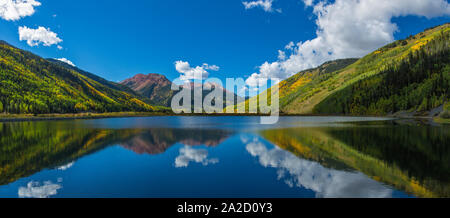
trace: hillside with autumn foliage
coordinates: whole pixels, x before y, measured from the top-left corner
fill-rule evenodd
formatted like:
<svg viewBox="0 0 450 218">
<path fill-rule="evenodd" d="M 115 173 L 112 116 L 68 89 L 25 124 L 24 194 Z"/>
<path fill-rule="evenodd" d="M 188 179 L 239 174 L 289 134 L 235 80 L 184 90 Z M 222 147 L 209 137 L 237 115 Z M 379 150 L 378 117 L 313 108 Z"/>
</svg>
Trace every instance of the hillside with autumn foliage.
<svg viewBox="0 0 450 218">
<path fill-rule="evenodd" d="M 443 118 L 449 118 L 450 76 L 450 59 L 449 54 L 450 44 L 450 23 L 428 29 L 421 33 L 403 40 L 398 40 L 379 49 L 358 60 L 354 59 L 347 59 L 328 62 L 317 68 L 301 72 L 279 83 L 280 109 L 283 114 L 332 114 L 355 115 L 376 115 L 380 116 L 398 114 L 412 116 L 435 116 L 439 115 Z M 256 102 L 263 98 L 271 99 L 271 88 L 261 94 L 246 101 L 247 110 L 249 103 Z"/>
<path fill-rule="evenodd" d="M 349 85 L 330 95 L 317 105 L 315 107 L 313 112 L 318 113 L 339 113 L 357 115 L 384 115 L 398 112 L 416 115 L 427 115 L 434 116 L 443 111 L 442 116 L 448 117 L 448 111 L 445 110 L 444 105 L 449 100 L 450 86 L 450 25 L 445 25 L 425 32 L 407 39 L 395 42 L 383 48 L 376 51 L 370 56 L 362 59 L 360 63 L 369 63 L 374 61 L 370 58 L 376 58 L 386 53 L 391 55 L 399 53 L 391 58 L 396 62 L 389 62 L 381 66 L 379 70 L 373 76 L 369 76 Z"/>
<path fill-rule="evenodd" d="M 82 112 L 120 112 L 124 111 L 147 112 L 155 111 L 157 109 L 149 104 L 147 99 L 137 94 L 130 89 L 122 85 L 107 81 L 102 78 L 75 68 L 70 67 L 56 61 L 49 61 L 31 53 L 14 47 L 0 40 L 0 113 L 15 114 L 81 113 Z"/>
</svg>

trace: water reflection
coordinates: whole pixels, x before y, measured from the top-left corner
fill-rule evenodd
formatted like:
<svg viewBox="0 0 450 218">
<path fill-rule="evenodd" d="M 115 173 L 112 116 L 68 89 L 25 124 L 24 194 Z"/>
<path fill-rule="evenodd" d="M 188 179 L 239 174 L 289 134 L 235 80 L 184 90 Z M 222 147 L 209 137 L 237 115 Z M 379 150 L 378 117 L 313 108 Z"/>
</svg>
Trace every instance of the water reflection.
<svg viewBox="0 0 450 218">
<path fill-rule="evenodd" d="M 27 185 L 26 187 L 20 187 L 18 191 L 18 196 L 21 198 L 48 198 L 57 194 L 59 189 L 62 189 L 62 185 L 58 183 L 54 183 L 50 181 L 46 181 L 42 183 L 33 181 L 30 181 Z"/>
<path fill-rule="evenodd" d="M 226 118 L 214 119 L 209 125 L 206 118 L 202 118 L 202 123 L 209 128 L 170 127 L 120 128 L 116 126 L 107 127 L 108 122 L 115 124 L 126 119 L 110 120 L 90 121 L 85 124 L 81 122 L 38 122 L 0 123 L 0 196 L 10 190 L 20 197 L 59 197 L 63 191 L 73 194 L 90 187 L 92 193 L 101 190 L 106 193 L 116 191 L 126 196 L 130 193 L 142 193 L 143 197 L 150 197 L 159 190 L 163 190 L 158 197 L 174 196 L 186 190 L 212 197 L 228 196 L 232 189 L 241 197 L 252 197 L 269 189 L 268 193 L 275 197 L 300 196 L 309 191 L 314 192 L 316 197 L 391 197 L 403 192 L 420 197 L 450 197 L 450 132 L 447 127 L 416 126 L 402 123 L 380 121 L 360 123 L 356 125 L 348 123 L 325 124 L 319 119 L 320 125 L 314 126 L 314 118 L 308 118 L 309 125 L 291 128 L 292 121 L 287 119 L 288 125 L 281 124 L 275 129 L 264 128 L 256 129 L 252 121 L 250 129 L 240 125 L 239 129 L 221 128 L 219 121 L 231 126 L 244 118 Z M 61 175 L 77 175 L 64 180 L 64 190 Z M 204 185 L 205 177 L 216 182 Z M 95 182 L 88 180 L 96 175 Z M 219 192 L 218 196 L 206 195 Z M 195 118 L 186 118 L 193 122 Z M 45 175 L 36 175 L 48 171 Z M 117 188 L 112 191 L 108 187 Z"/>
<path fill-rule="evenodd" d="M 182 148 L 181 147 L 179 156 L 175 159 L 175 165 L 177 168 L 188 167 L 190 162 L 199 163 L 200 163 L 204 166 L 206 166 L 210 164 L 215 164 L 219 162 L 219 158 L 214 158 L 208 159 L 208 151 L 205 149 L 195 149 L 189 146 L 186 146 Z"/>
<path fill-rule="evenodd" d="M 164 153 L 167 149 L 176 144 L 183 144 L 187 146 L 196 146 L 200 145 L 211 146 L 217 146 L 231 135 L 230 131 L 218 130 L 184 129 L 108 129 L 84 128 L 77 126 L 73 126 L 66 122 L 22 122 L 20 123 L 0 123 L 0 185 L 4 185 L 49 168 L 64 171 L 70 169 L 78 158 L 94 153 L 109 146 L 118 144 L 125 148 L 133 151 L 138 154 L 157 154 Z M 208 159 L 208 152 L 204 150 L 198 150 L 188 147 L 180 149 L 180 155 L 174 164 L 178 167 L 187 167 L 191 161 L 205 165 L 218 163 L 218 158 Z M 34 190 L 43 190 L 33 182 L 28 188 Z"/>
<path fill-rule="evenodd" d="M 289 152 L 276 147 L 270 150 L 256 138 L 247 143 L 246 149 L 253 157 L 257 157 L 261 165 L 265 167 L 269 167 L 277 169 L 278 177 L 279 180 L 284 180 L 286 184 L 292 187 L 298 187 L 313 190 L 318 198 L 356 197 L 385 198 L 392 197 L 392 190 L 360 173 L 356 173 L 329 169 L 316 162 L 305 160 L 298 157 Z M 246 143 L 247 139 L 242 141 Z"/>
<path fill-rule="evenodd" d="M 58 170 L 65 171 L 73 167 L 75 163 L 75 161 L 73 161 L 71 162 L 66 164 L 58 167 L 56 169 Z"/>
<path fill-rule="evenodd" d="M 71 162 L 85 155 L 93 153 L 119 141 L 129 138 L 136 134 L 138 130 L 122 130 L 94 129 L 74 128 L 64 123 L 53 122 L 23 122 L 21 123 L 0 123 L 0 185 L 11 183 L 23 177 L 26 177 L 47 168 L 56 168 L 67 169 Z"/>
<path fill-rule="evenodd" d="M 449 168 L 450 158 L 450 148 L 447 144 L 450 140 L 450 133 L 447 129 L 438 127 L 393 126 L 365 126 L 330 128 L 297 128 L 273 130 L 267 130 L 260 132 L 263 137 L 281 148 L 291 152 L 301 158 L 319 163 L 323 166 L 334 169 L 359 172 L 363 173 L 373 179 L 419 197 L 450 197 L 450 172 Z"/>
<path fill-rule="evenodd" d="M 177 143 L 189 146 L 196 146 L 200 145 L 211 146 L 216 146 L 220 144 L 232 134 L 229 131 L 219 130 L 185 129 L 172 129 L 166 128 L 164 129 L 153 129 L 143 130 L 129 139 L 120 143 L 122 147 L 133 151 L 138 154 L 157 154 L 164 153 L 169 148 Z"/>
</svg>

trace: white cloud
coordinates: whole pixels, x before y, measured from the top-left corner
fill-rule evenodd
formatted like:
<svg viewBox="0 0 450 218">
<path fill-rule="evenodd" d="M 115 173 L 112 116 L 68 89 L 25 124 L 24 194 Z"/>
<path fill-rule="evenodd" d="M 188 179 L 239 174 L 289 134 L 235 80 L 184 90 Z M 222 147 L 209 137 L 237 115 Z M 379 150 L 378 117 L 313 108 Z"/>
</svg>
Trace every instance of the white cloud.
<svg viewBox="0 0 450 218">
<path fill-rule="evenodd" d="M 315 0 L 303 0 L 303 1 L 306 7 L 307 6 L 312 6 Z"/>
<path fill-rule="evenodd" d="M 38 182 L 34 182 L 32 181 L 28 183 L 26 187 L 20 187 L 18 191 L 18 194 L 20 198 L 47 198 L 51 196 L 56 195 L 58 190 L 62 188 L 63 187 L 59 184 L 55 184 L 49 181 L 45 182 L 42 184 Z"/>
<path fill-rule="evenodd" d="M 274 63 L 265 62 L 264 64 L 259 67 L 259 69 L 260 73 L 254 73 L 246 80 L 246 84 L 252 87 L 261 87 L 265 85 L 270 78 L 273 79 L 285 78 L 287 77 L 285 73 L 281 69 L 280 71 L 281 66 L 279 62 L 272 62 Z M 286 54 L 279 54 L 279 58 L 285 57 Z"/>
<path fill-rule="evenodd" d="M 411 15 L 430 18 L 450 15 L 450 6 L 448 2 L 443 0 L 337 0 L 333 3 L 328 3 L 328 1 L 320 1 L 304 0 L 306 6 L 312 6 L 316 17 L 317 31 L 316 30 L 317 37 L 313 39 L 297 43 L 290 42 L 285 48 L 286 54 L 285 58 L 279 55 L 280 59 L 272 63 L 267 62 L 259 67 L 259 72 L 252 75 L 248 80 L 248 84 L 252 83 L 259 78 L 270 77 L 277 77 L 283 79 L 287 78 L 300 71 L 315 67 L 327 61 L 337 59 L 346 58 L 361 57 L 394 40 L 394 34 L 398 29 L 397 25 L 392 22 L 392 18 Z"/>
<path fill-rule="evenodd" d="M 291 43 L 287 43 L 289 44 L 285 46 L 285 49 L 288 50 L 293 50 L 293 49 L 295 45 L 293 41 L 289 42 Z"/>
<path fill-rule="evenodd" d="M 211 159 L 208 159 L 208 151 L 204 149 L 194 149 L 189 146 L 186 146 L 180 149 L 180 155 L 176 158 L 175 162 L 175 166 L 178 168 L 184 167 L 188 167 L 189 163 L 191 162 L 200 163 L 206 166 L 210 164 L 215 164 L 219 162 L 219 160 L 215 158 Z"/>
<path fill-rule="evenodd" d="M 261 142 L 256 138 L 252 140 L 244 139 L 242 143 L 247 143 L 246 149 L 252 156 L 258 158 L 260 164 L 264 167 L 277 169 L 278 179 L 283 181 L 292 188 L 297 187 L 304 188 L 312 190 L 316 193 L 316 197 L 333 198 L 347 197 L 382 198 L 392 197 L 392 190 L 382 184 L 371 179 L 362 173 L 342 171 L 326 168 L 316 162 L 305 160 L 300 158 L 289 152 L 276 147 L 270 150 Z"/>
<path fill-rule="evenodd" d="M 278 53 L 278 59 L 281 60 L 285 60 L 286 58 L 286 52 L 281 50 L 278 51 L 279 55 Z"/>
<path fill-rule="evenodd" d="M 35 11 L 34 7 L 40 6 L 42 4 L 40 2 L 33 0 L 0 0 L 0 17 L 5 20 L 12 21 L 18 20 L 24 17 L 34 15 Z"/>
<path fill-rule="evenodd" d="M 179 78 L 180 80 L 185 81 L 196 79 L 197 80 L 203 80 L 208 78 L 209 74 L 207 70 L 217 71 L 221 68 L 215 65 L 204 64 L 201 66 L 191 67 L 189 63 L 184 61 L 176 61 L 175 63 L 175 67 L 177 71 L 181 74 Z"/>
<path fill-rule="evenodd" d="M 68 64 L 74 67 L 76 67 L 76 65 L 71 61 L 65 58 L 58 58 L 60 59 L 55 59 L 57 60 Z"/>
<path fill-rule="evenodd" d="M 258 0 L 256 1 L 242 2 L 246 10 L 259 7 L 263 9 L 263 10 L 267 12 L 271 12 L 275 11 L 280 13 L 282 12 L 281 9 L 275 9 L 272 7 L 273 3 L 273 0 Z"/>
<path fill-rule="evenodd" d="M 42 44 L 46 46 L 56 45 L 63 41 L 59 38 L 56 33 L 52 32 L 49 28 L 39 27 L 36 29 L 32 29 L 25 26 L 22 27 L 19 27 L 19 37 L 20 41 L 27 41 L 28 46 L 37 46 L 41 44 Z"/>
</svg>

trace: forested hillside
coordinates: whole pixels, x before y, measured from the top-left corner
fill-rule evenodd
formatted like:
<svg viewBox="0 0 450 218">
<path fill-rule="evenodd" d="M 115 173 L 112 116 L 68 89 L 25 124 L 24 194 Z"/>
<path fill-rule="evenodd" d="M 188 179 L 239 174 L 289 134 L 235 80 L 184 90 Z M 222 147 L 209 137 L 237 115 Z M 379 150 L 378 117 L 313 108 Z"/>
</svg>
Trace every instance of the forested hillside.
<svg viewBox="0 0 450 218">
<path fill-rule="evenodd" d="M 342 90 L 331 95 L 315 107 L 315 112 L 320 113 L 339 113 L 357 115 L 369 114 L 370 115 L 383 115 L 400 111 L 409 111 L 418 113 L 425 112 L 443 105 L 449 99 L 450 77 L 450 58 L 449 54 L 450 32 L 448 31 L 441 31 L 438 36 L 431 39 L 424 45 L 413 48 L 413 52 L 409 53 L 407 57 L 397 64 L 388 65 L 378 74 L 369 78 L 364 79 Z"/>
<path fill-rule="evenodd" d="M 450 24 L 445 24 L 440 26 L 428 29 L 423 32 L 403 40 L 396 41 L 377 50 L 358 60 L 352 59 L 334 61 L 326 63 L 318 68 L 301 72 L 280 83 L 280 111 L 285 114 L 335 114 L 358 115 L 385 115 L 398 113 L 408 115 L 428 115 L 433 116 L 441 113 L 441 117 L 449 117 L 449 91 L 450 73 L 449 44 Z M 251 99 L 247 102 L 257 101 L 261 98 L 270 98 L 269 90 Z"/>
<path fill-rule="evenodd" d="M 297 101 L 305 99 L 305 100 L 309 97 L 315 93 L 313 92 L 309 95 L 304 96 L 304 93 L 309 91 L 310 87 L 313 87 L 314 85 L 318 85 L 322 82 L 327 80 L 332 75 L 331 73 L 339 71 L 356 62 L 359 59 L 340 59 L 342 60 L 329 61 L 318 67 L 310 70 L 306 70 L 299 73 L 281 82 L 279 87 L 280 91 L 280 107 L 287 107 Z M 335 88 L 335 85 L 330 85 L 332 86 L 322 87 L 330 90 Z"/>
<path fill-rule="evenodd" d="M 80 74 L 89 78 L 101 84 L 102 85 L 115 90 L 120 91 L 126 92 L 132 95 L 137 98 L 141 98 L 145 96 L 141 96 L 136 92 L 132 89 L 126 86 L 119 83 L 112 82 L 107 80 L 92 73 L 83 70 L 78 68 L 78 67 L 73 66 L 61 61 L 54 59 L 48 58 L 50 59 L 46 59 L 51 62 L 62 66 L 63 67 L 73 70 Z M 141 100 L 146 101 L 146 104 L 150 102 L 147 102 L 149 99 L 144 98 Z"/>
<path fill-rule="evenodd" d="M 304 94 L 312 89 L 311 88 L 326 80 L 331 76 L 333 72 L 339 71 L 356 62 L 359 59 L 342 59 L 327 62 L 316 68 L 310 69 L 300 72 L 293 76 L 279 83 L 279 94 L 281 111 L 285 113 L 290 113 L 288 108 L 297 102 L 300 102 L 312 96 Z M 255 97 L 248 99 L 243 103 L 233 107 L 242 107 L 244 103 L 248 112 L 249 109 L 249 104 L 256 104 L 262 98 L 268 98 L 270 103 L 271 96 L 270 94 L 271 90 L 270 87 L 268 90 L 263 92 L 259 95 Z M 314 104 L 308 104 L 305 106 L 311 106 Z M 332 88 L 335 86 L 330 86 L 327 88 Z"/>
<path fill-rule="evenodd" d="M 57 63 L 51 62 L 33 54 L 14 47 L 0 40 L 0 113 L 19 114 L 69 113 L 90 112 L 108 112 L 131 111 L 146 112 L 155 110 L 155 108 L 148 104 L 145 99 L 138 96 L 133 92 L 128 91 L 129 89 L 107 81 L 92 74 L 78 72 L 74 69 Z"/>
</svg>

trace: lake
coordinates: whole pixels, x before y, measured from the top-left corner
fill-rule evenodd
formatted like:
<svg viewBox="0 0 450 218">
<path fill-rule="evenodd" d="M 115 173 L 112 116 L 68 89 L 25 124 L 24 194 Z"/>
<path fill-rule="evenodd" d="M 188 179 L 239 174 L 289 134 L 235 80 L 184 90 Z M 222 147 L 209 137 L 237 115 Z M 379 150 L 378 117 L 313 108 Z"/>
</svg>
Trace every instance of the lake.
<svg viewBox="0 0 450 218">
<path fill-rule="evenodd" d="M 0 123 L 0 197 L 27 198 L 106 197 L 195 198 L 199 197 L 264 198 L 317 198 L 354 197 L 385 198 L 450 197 L 450 126 L 424 125 L 412 120 L 398 120 L 378 118 L 322 117 L 282 117 L 277 125 L 259 125 L 259 117 L 174 117 L 119 118 L 88 120 L 20 122 Z"/>
</svg>

